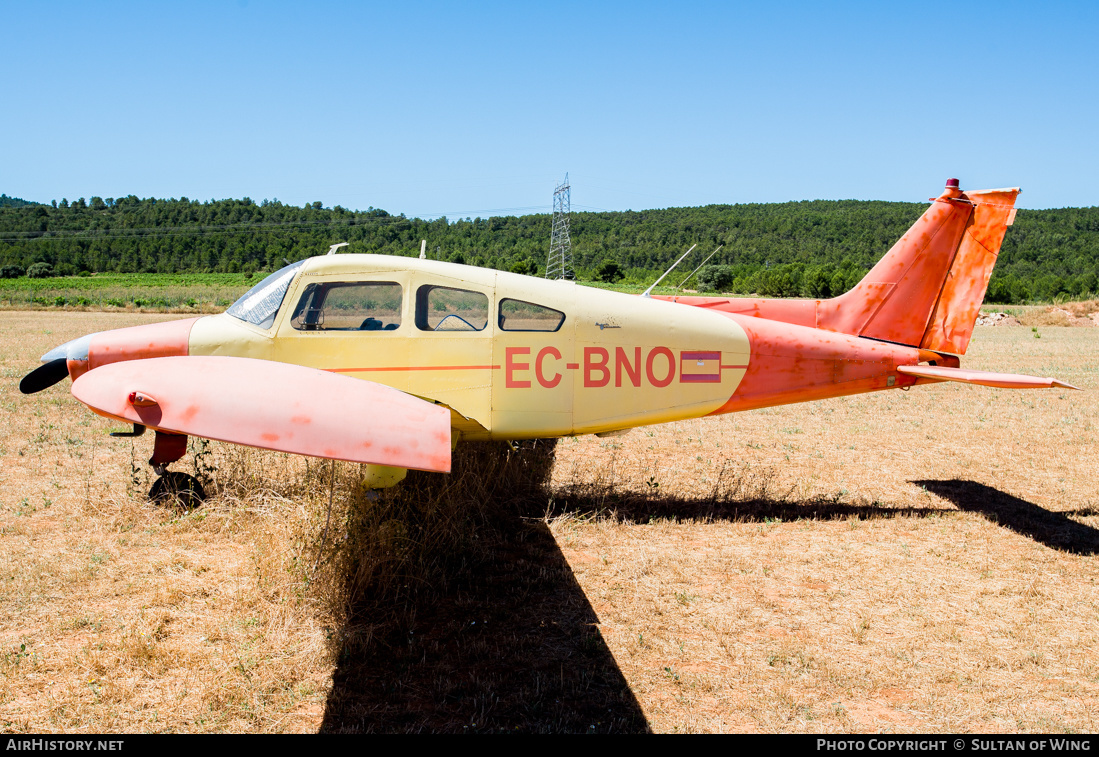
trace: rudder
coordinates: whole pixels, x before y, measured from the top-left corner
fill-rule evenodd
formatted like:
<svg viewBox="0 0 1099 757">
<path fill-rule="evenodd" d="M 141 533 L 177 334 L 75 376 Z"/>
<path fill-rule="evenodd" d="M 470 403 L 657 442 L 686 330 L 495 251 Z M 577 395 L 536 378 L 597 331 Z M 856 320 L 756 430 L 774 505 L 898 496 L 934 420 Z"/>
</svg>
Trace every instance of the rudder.
<svg viewBox="0 0 1099 757">
<path fill-rule="evenodd" d="M 926 331 L 919 346 L 929 350 L 960 355 L 965 354 L 1007 227 L 1013 224 L 1016 212 L 1015 202 L 1020 190 L 1016 188 L 972 191 L 965 194 L 974 204 L 974 211 L 958 249 Z"/>
</svg>

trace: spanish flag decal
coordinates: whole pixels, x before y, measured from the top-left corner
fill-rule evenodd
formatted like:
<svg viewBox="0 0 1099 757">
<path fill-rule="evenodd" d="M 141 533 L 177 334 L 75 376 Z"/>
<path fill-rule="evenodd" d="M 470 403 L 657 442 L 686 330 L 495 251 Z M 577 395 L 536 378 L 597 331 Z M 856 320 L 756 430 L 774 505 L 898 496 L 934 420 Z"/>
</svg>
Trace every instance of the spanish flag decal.
<svg viewBox="0 0 1099 757">
<path fill-rule="evenodd" d="M 682 351 L 680 357 L 680 383 L 721 383 L 721 352 L 714 352 Z"/>
</svg>

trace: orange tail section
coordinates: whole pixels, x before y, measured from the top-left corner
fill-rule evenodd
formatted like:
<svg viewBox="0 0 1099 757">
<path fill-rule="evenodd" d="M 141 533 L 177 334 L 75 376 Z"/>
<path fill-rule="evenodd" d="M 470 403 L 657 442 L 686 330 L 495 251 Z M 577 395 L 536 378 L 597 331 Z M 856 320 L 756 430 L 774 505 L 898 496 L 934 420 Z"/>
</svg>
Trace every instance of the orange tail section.
<svg viewBox="0 0 1099 757">
<path fill-rule="evenodd" d="M 854 289 L 836 298 L 818 303 L 816 327 L 865 337 L 959 355 L 965 353 L 1007 226 L 1013 221 L 1018 188 L 962 193 L 954 180 L 949 181 L 946 190 Z"/>
<path fill-rule="evenodd" d="M 852 291 L 828 300 L 784 300 L 747 298 L 676 297 L 678 302 L 936 351 L 958 355 L 965 353 L 1007 227 L 1014 221 L 1017 188 L 961 192 L 956 179 L 950 179 L 945 190 Z"/>
</svg>

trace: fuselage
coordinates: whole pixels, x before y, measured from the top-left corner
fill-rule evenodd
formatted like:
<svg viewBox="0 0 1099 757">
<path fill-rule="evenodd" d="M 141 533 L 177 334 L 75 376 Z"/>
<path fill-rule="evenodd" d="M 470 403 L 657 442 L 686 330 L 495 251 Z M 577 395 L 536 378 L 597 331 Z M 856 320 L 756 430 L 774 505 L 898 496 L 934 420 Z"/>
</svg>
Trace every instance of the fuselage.
<svg viewBox="0 0 1099 757">
<path fill-rule="evenodd" d="M 339 255 L 313 258 L 269 277 L 224 314 L 92 335 L 84 360 L 69 361 L 73 377 L 106 362 L 169 355 L 236 356 L 295 364 L 377 382 L 451 408 L 455 432 L 462 438 L 522 439 L 604 432 L 707 415 L 909 385 L 918 381 L 895 370 L 936 356 L 917 349 L 787 323 L 458 264 L 378 255 Z"/>
</svg>

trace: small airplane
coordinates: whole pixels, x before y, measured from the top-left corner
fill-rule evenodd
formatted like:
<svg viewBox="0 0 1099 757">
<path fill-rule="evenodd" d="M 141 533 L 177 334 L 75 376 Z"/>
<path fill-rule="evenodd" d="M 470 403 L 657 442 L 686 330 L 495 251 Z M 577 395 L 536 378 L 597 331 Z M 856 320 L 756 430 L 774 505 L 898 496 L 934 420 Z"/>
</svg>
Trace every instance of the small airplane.
<svg viewBox="0 0 1099 757">
<path fill-rule="evenodd" d="M 1008 388 L 1074 387 L 1054 379 L 960 368 L 1004 234 L 1014 219 L 1018 188 L 963 192 L 952 178 L 919 219 L 851 291 L 831 299 L 817 300 L 631 295 L 459 264 L 394 256 L 330 254 L 293 263 L 265 278 L 222 314 L 88 334 L 49 351 L 19 385 L 25 394 L 41 391 L 70 375 L 73 395 L 101 416 L 133 424 L 132 436 L 155 430 L 151 462 L 163 487 L 195 487 L 192 478 L 166 469 L 186 453 L 188 435 L 316 457 L 365 463 L 367 485 L 379 488 L 398 483 L 409 469 L 450 472 L 452 446 L 463 440 L 513 440 L 614 433 L 645 425 L 944 381 Z"/>
</svg>

